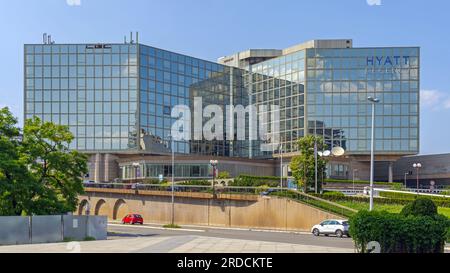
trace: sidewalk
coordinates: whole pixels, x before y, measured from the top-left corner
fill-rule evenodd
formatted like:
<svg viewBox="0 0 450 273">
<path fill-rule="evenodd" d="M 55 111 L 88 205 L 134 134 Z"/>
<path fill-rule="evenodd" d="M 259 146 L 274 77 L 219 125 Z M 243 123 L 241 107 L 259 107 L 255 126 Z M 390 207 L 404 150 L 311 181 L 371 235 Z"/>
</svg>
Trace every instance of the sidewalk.
<svg viewBox="0 0 450 273">
<path fill-rule="evenodd" d="M 346 248 L 326 247 L 304 245 L 270 242 L 207 237 L 194 235 L 187 235 L 183 236 L 147 237 L 108 240 L 104 241 L 96 241 L 61 243 L 28 245 L 10 246 L 0 246 L 0 253 L 353 253 L 354 251 Z"/>
</svg>

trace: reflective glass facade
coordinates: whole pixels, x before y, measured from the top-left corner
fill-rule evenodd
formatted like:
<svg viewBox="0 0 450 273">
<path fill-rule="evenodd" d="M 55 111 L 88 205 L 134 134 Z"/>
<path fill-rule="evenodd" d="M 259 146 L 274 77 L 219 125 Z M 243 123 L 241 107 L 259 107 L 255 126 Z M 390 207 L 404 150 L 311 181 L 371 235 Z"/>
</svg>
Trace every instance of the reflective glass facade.
<svg viewBox="0 0 450 273">
<path fill-rule="evenodd" d="M 280 135 L 283 146 L 283 153 L 296 152 L 295 142 L 297 138 L 309 134 L 315 134 L 323 136 L 330 149 L 337 146 L 343 147 L 348 154 L 370 154 L 371 116 L 371 104 L 367 101 L 368 96 L 375 96 L 382 101 L 375 107 L 375 152 L 381 154 L 417 154 L 419 149 L 419 48 L 360 48 L 320 49 L 310 48 L 253 65 L 248 68 L 247 86 L 252 92 L 252 98 L 255 104 L 275 104 L 280 106 Z"/>
<path fill-rule="evenodd" d="M 25 119 L 36 115 L 45 121 L 52 121 L 59 124 L 68 125 L 75 138 L 70 148 L 88 152 L 118 152 L 141 151 L 152 153 L 169 153 L 173 150 L 180 154 L 194 154 L 224 156 L 248 156 L 248 141 L 227 141 L 225 130 L 223 140 L 208 141 L 194 140 L 194 126 L 192 126 L 192 141 L 175 142 L 173 148 L 169 138 L 172 125 L 176 119 L 171 117 L 172 108 L 176 105 L 186 105 L 192 108 L 194 97 L 202 97 L 204 107 L 211 104 L 217 104 L 225 111 L 225 105 L 248 105 L 248 93 L 243 84 L 242 70 L 143 45 L 133 44 L 92 44 L 65 45 L 47 44 L 45 45 L 25 45 Z M 224 129 L 228 119 L 224 114 Z M 209 119 L 204 118 L 204 123 Z"/>
<path fill-rule="evenodd" d="M 183 55 L 147 46 L 140 45 L 140 114 L 141 142 L 140 149 L 151 152 L 153 148 L 160 144 L 171 150 L 170 134 L 172 125 L 178 118 L 171 118 L 171 110 L 176 105 L 188 105 L 191 109 L 193 119 L 194 97 L 201 97 L 203 101 L 203 107 L 212 104 L 220 105 L 225 112 L 226 105 L 248 104 L 248 94 L 243 86 L 241 70 Z M 191 154 L 225 156 L 248 156 L 248 144 L 244 141 L 231 142 L 227 140 L 224 132 L 223 140 L 206 141 L 194 139 L 195 128 L 192 124 L 192 141 L 178 141 L 174 143 L 174 149 L 176 153 L 185 154 Z M 224 116 L 223 125 L 225 129 L 228 117 Z M 207 122 L 209 118 L 203 118 L 203 125 Z"/>
<path fill-rule="evenodd" d="M 306 101 L 307 107 L 308 133 L 322 135 L 330 147 L 341 146 L 350 154 L 368 154 L 370 150 L 371 122 L 371 104 L 367 99 L 369 95 L 380 99 L 380 103 L 376 104 L 375 111 L 375 152 L 381 154 L 416 154 L 419 150 L 419 48 L 352 48 L 350 49 L 306 49 L 307 60 Z"/>
<path fill-rule="evenodd" d="M 279 132 L 274 131 L 269 128 L 276 128 L 268 126 L 270 132 L 279 133 L 281 142 L 283 144 L 282 151 L 283 153 L 295 151 L 295 144 L 297 139 L 305 135 L 305 51 L 299 51 L 289 55 L 276 58 L 250 66 L 246 81 L 248 88 L 252 90 L 252 101 L 257 105 L 278 105 L 280 110 Z M 275 148 L 275 153 L 280 152 L 279 148 Z M 266 152 L 265 155 L 270 155 L 270 152 Z M 269 118 L 269 122 L 272 122 Z"/>
<path fill-rule="evenodd" d="M 220 105 L 224 112 L 224 129 L 229 119 L 225 112 L 225 105 L 278 105 L 280 109 L 279 131 L 284 153 L 296 152 L 295 141 L 306 134 L 322 135 L 329 147 L 341 146 L 350 154 L 370 154 L 371 105 L 367 100 L 367 96 L 375 96 L 382 101 L 376 105 L 375 151 L 380 154 L 416 154 L 419 150 L 419 48 L 343 48 L 337 49 L 309 48 L 247 66 L 243 70 L 139 44 L 89 44 L 67 45 L 52 44 L 48 45 L 25 45 L 25 59 L 25 118 L 37 116 L 47 121 L 68 125 L 76 137 L 70 148 L 88 152 L 127 152 L 170 153 L 173 149 L 175 153 L 259 158 L 272 156 L 272 151 L 260 152 L 259 141 L 233 141 L 226 138 L 226 131 L 222 140 L 196 140 L 175 142 L 173 148 L 169 139 L 171 128 L 176 119 L 170 116 L 174 105 L 188 105 L 193 112 L 194 97 L 203 98 L 203 107 L 212 104 Z M 234 116 L 234 129 L 239 124 Z M 192 140 L 196 130 L 192 125 Z M 204 124 L 210 119 L 203 118 Z"/>
<path fill-rule="evenodd" d="M 52 121 L 59 124 L 68 125 L 76 138 L 71 144 L 71 148 L 86 151 L 99 151 L 106 150 L 117 151 L 137 148 L 137 92 L 138 70 L 137 45 L 123 44 L 98 47 L 91 45 L 25 45 L 25 118 L 37 116 L 46 121 Z"/>
</svg>

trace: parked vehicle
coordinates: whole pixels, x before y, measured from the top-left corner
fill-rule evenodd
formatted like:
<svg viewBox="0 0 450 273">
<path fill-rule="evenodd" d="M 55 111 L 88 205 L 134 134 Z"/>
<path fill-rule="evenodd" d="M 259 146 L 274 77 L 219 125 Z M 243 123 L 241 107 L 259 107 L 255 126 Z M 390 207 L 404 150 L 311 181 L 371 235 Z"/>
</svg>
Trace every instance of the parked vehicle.
<svg viewBox="0 0 450 273">
<path fill-rule="evenodd" d="M 331 220 L 326 220 L 319 224 L 312 227 L 311 232 L 316 236 L 320 236 L 320 234 L 323 234 L 327 236 L 331 234 L 341 238 L 342 238 L 344 234 L 345 236 L 350 237 L 349 232 L 349 225 L 348 220 L 343 220 L 329 219 Z"/>
<path fill-rule="evenodd" d="M 122 220 L 122 224 L 141 224 L 142 226 L 143 222 L 143 219 L 141 215 L 139 214 L 127 214 Z"/>
</svg>

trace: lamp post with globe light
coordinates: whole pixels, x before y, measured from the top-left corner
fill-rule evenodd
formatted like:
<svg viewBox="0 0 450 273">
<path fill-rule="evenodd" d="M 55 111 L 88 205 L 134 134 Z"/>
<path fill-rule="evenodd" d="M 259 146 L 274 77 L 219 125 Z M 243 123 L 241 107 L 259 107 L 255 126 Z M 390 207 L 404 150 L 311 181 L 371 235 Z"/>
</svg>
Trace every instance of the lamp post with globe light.
<svg viewBox="0 0 450 273">
<path fill-rule="evenodd" d="M 218 160 L 210 160 L 210 165 L 212 166 L 213 170 L 213 180 L 212 184 L 213 196 L 215 196 L 215 185 L 216 169 L 218 164 Z"/>
<path fill-rule="evenodd" d="M 416 185 L 417 189 L 417 194 L 419 191 L 419 171 L 421 167 L 422 169 L 422 164 L 420 163 L 414 163 L 413 166 L 416 170 L 416 174 L 417 186 Z"/>
<path fill-rule="evenodd" d="M 375 104 L 380 102 L 380 100 L 369 95 L 368 100 L 372 105 L 372 109 L 371 130 L 371 147 L 370 168 L 370 202 L 369 211 L 373 211 L 373 192 L 374 172 L 374 137 L 375 117 Z"/>
</svg>

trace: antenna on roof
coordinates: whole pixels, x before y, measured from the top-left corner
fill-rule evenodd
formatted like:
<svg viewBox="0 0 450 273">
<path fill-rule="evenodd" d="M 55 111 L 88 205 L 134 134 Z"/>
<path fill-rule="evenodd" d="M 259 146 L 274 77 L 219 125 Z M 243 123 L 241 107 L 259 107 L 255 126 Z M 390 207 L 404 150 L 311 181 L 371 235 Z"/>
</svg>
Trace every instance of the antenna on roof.
<svg viewBox="0 0 450 273">
<path fill-rule="evenodd" d="M 130 35 L 130 44 L 133 44 L 134 43 L 133 38 L 133 33 L 131 30 Z"/>
<path fill-rule="evenodd" d="M 43 44 L 47 44 L 47 33 L 43 33 Z"/>
</svg>

